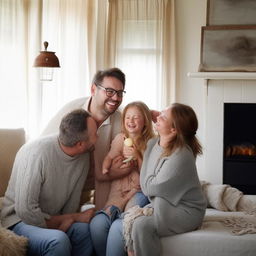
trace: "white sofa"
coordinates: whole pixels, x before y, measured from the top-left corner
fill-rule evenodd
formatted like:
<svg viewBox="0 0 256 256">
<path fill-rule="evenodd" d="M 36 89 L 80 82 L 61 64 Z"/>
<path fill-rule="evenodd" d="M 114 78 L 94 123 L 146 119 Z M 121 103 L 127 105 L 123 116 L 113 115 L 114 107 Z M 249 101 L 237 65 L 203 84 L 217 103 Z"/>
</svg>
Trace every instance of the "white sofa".
<svg viewBox="0 0 256 256">
<path fill-rule="evenodd" d="M 195 231 L 169 237 L 162 238 L 162 243 L 163 251 L 162 256 L 256 256 L 256 234 L 247 234 L 239 236 L 232 234 L 232 230 L 230 227 L 226 227 L 222 222 L 225 218 L 234 216 L 239 217 L 247 217 L 243 212 L 234 212 L 222 211 L 211 208 L 207 208 L 206 215 L 202 227 Z M 16 153 L 20 147 L 25 141 L 25 133 L 23 129 L 10 130 L 0 129 L 0 203 L 6 189 L 10 175 L 13 162 Z M 254 196 L 243 196 L 250 199 L 256 204 L 256 195 Z"/>
<path fill-rule="evenodd" d="M 224 225 L 223 220 L 233 217 L 248 217 L 244 212 L 226 212 L 207 207 L 205 218 L 202 227 L 195 231 L 169 237 L 161 238 L 163 250 L 162 256 L 256 256 L 256 234 L 252 234 L 236 235 L 232 233 L 232 228 Z M 256 202 L 256 196 L 247 196 L 249 197 Z"/>
<path fill-rule="evenodd" d="M 237 189 L 226 184 L 212 184 L 205 181 L 201 181 L 202 189 L 208 202 L 208 207 L 206 210 L 206 214 L 202 225 L 198 230 L 162 239 L 163 251 L 163 256 L 171 255 L 172 256 L 252 256 L 256 256 L 256 195 L 245 195 Z"/>
</svg>

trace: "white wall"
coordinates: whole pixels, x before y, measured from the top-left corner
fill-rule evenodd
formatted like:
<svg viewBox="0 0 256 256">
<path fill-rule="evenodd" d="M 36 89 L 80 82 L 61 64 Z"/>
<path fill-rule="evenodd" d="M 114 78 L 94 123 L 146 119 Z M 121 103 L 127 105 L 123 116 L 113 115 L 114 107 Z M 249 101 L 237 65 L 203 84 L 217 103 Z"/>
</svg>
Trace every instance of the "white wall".
<svg viewBox="0 0 256 256">
<path fill-rule="evenodd" d="M 207 0 L 176 0 L 176 24 L 177 32 L 176 30 L 177 42 L 177 65 L 178 69 L 177 78 L 177 101 L 192 106 L 198 116 L 199 124 L 198 136 L 204 147 L 204 136 L 205 114 L 204 103 L 206 90 L 203 79 L 193 78 L 186 77 L 188 72 L 196 72 L 200 63 L 200 52 L 201 26 L 206 26 L 206 12 Z M 197 159 L 198 172 L 201 179 L 205 179 L 204 156 Z"/>
</svg>

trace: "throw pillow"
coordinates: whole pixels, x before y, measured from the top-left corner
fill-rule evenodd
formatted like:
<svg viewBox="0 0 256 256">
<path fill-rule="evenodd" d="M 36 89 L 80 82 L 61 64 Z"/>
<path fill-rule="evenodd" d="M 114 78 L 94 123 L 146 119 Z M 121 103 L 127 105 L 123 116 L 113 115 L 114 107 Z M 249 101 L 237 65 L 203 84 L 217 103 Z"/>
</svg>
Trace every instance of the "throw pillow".
<svg viewBox="0 0 256 256">
<path fill-rule="evenodd" d="M 3 228 L 0 227 L 0 255 L 3 256 L 25 256 L 26 254 L 28 242 L 28 239 L 22 236 L 19 236 L 17 235 L 13 232 L 7 229 Z"/>
<path fill-rule="evenodd" d="M 223 201 L 227 207 L 229 211 L 237 211 L 237 206 L 238 202 L 241 198 L 243 195 L 243 193 L 237 189 L 232 187 L 227 187 L 224 193 L 223 197 Z"/>
<path fill-rule="evenodd" d="M 208 202 L 209 205 L 214 208 L 218 210 L 224 211 L 228 211 L 228 209 L 223 201 L 223 196 L 224 192 L 228 186 L 229 185 L 219 185 L 211 184 L 207 186 L 206 187 L 205 191 Z"/>
</svg>

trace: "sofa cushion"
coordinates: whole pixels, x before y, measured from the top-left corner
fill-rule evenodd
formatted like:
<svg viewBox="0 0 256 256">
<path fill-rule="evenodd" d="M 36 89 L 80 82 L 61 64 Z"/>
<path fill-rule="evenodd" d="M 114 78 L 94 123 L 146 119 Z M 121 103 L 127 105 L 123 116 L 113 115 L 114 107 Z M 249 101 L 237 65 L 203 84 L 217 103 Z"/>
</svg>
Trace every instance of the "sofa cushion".
<svg viewBox="0 0 256 256">
<path fill-rule="evenodd" d="M 217 221 L 207 221 L 203 223 L 202 228 L 194 231 L 172 236 L 161 238 L 162 252 L 161 256 L 218 256 L 256 256 L 256 234 L 247 234 L 242 236 L 232 235 L 230 228 L 224 226 L 221 222 Z"/>
<path fill-rule="evenodd" d="M 0 129 L 0 175 L 1 179 L 0 184 L 0 197 L 3 196 L 7 187 L 12 168 L 13 162 L 15 158 L 16 154 L 19 149 L 25 142 L 25 132 L 23 128 L 19 128 L 21 129 Z"/>
<path fill-rule="evenodd" d="M 232 233 L 232 228 L 225 226 L 222 221 L 228 218 L 239 218 L 248 216 L 242 212 L 226 212 L 208 208 L 201 228 L 194 231 L 167 237 L 161 238 L 162 250 L 161 256 L 207 256 L 256 256 L 256 234 L 246 234 L 239 236 Z"/>
</svg>

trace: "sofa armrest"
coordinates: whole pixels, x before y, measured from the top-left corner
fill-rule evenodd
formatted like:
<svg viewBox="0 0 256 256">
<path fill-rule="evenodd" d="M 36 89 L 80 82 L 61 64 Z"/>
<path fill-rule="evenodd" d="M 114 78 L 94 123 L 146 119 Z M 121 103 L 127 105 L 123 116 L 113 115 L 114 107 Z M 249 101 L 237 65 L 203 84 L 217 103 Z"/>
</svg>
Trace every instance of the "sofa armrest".
<svg viewBox="0 0 256 256">
<path fill-rule="evenodd" d="M 23 128 L 18 128 L 20 129 L 0 129 L 0 174 L 1 178 L 0 183 L 0 197 L 4 196 L 5 191 L 7 187 L 8 183 L 10 177 L 13 164 L 16 154 L 19 149 L 25 142 L 25 132 Z"/>
</svg>

